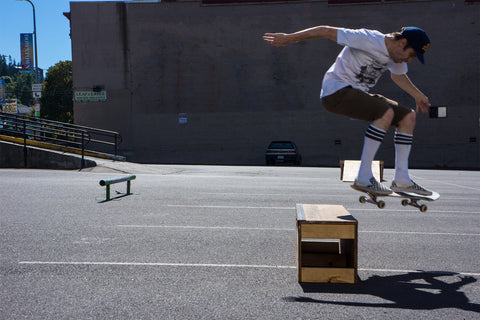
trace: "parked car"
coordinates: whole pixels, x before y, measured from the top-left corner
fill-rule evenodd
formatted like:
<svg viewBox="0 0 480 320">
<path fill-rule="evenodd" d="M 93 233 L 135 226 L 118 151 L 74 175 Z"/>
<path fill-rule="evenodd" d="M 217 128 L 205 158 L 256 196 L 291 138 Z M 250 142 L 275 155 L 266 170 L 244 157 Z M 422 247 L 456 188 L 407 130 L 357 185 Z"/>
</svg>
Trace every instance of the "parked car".
<svg viewBox="0 0 480 320">
<path fill-rule="evenodd" d="M 280 163 L 284 164 L 289 163 L 297 166 L 301 165 L 301 156 L 295 143 L 291 141 L 272 141 L 267 148 L 265 156 L 266 158 L 266 165 L 274 165 Z"/>
</svg>

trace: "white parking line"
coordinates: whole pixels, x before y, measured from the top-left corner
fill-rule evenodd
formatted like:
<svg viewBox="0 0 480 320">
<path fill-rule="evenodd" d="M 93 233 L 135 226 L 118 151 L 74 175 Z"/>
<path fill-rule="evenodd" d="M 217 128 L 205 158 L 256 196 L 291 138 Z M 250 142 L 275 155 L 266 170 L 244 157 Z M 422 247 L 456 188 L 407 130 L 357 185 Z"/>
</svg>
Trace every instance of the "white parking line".
<svg viewBox="0 0 480 320">
<path fill-rule="evenodd" d="M 254 265 L 232 264 L 212 264 L 178 263 L 162 263 L 134 262 L 109 262 L 87 261 L 74 261 L 70 262 L 64 261 L 20 261 L 19 264 L 38 265 L 95 265 L 118 266 L 145 266 L 178 267 L 204 267 L 227 268 L 258 268 L 281 269 L 293 269 L 297 266 L 266 265 Z"/>
<path fill-rule="evenodd" d="M 168 225 L 118 225 L 115 227 L 122 228 L 159 228 L 170 229 L 168 228 L 177 229 L 195 229 L 232 230 L 238 230 L 267 231 L 283 231 L 294 232 L 296 228 L 279 228 L 257 227 L 243 227 L 221 226 L 190 226 Z M 480 233 L 459 233 L 437 232 L 429 232 L 407 231 L 390 231 L 378 230 L 380 231 L 372 230 L 360 230 L 359 233 L 374 233 L 387 234 L 426 235 L 435 235 L 458 236 L 480 236 Z"/>
<path fill-rule="evenodd" d="M 457 274 L 461 275 L 474 276 L 480 276 L 480 273 L 463 272 L 447 271 L 444 272 L 440 271 L 432 271 L 430 272 L 426 270 L 409 270 L 389 269 L 376 269 L 362 268 L 358 268 L 358 271 L 374 272 L 397 273 L 421 273 L 438 274 L 442 275 L 451 273 L 453 275 Z"/>
<path fill-rule="evenodd" d="M 370 231 L 364 230 L 366 231 L 359 231 L 359 233 L 372 233 L 393 234 L 405 234 L 426 235 L 438 235 L 457 236 L 480 236 L 480 234 L 474 233 L 455 233 L 435 232 L 424 232 L 404 231 Z"/>
<path fill-rule="evenodd" d="M 165 205 L 171 207 L 196 208 L 226 209 L 260 209 L 283 210 L 295 210 L 295 207 L 275 207 L 253 206 L 229 206 L 223 205 L 225 206 L 203 205 L 187 205 L 175 204 Z M 411 212 L 415 213 L 415 210 L 411 209 L 410 210 L 404 209 L 403 210 L 399 209 L 379 209 L 372 207 L 370 208 L 351 208 L 347 210 L 352 211 L 367 211 L 372 212 L 370 211 L 383 212 L 392 212 L 400 213 Z M 443 210 L 435 210 L 434 208 L 430 208 L 431 213 L 457 213 L 476 214 L 480 214 L 480 211 L 461 211 L 451 210 L 447 211 Z"/>
<path fill-rule="evenodd" d="M 67 265 L 108 266 L 142 266 L 165 267 L 189 267 L 212 268 L 244 268 L 267 269 L 296 269 L 296 266 L 280 265 L 261 265 L 229 264 L 212 264 L 190 263 L 170 263 L 150 262 L 152 263 L 144 262 L 118 262 L 84 261 L 20 261 L 19 264 L 26 265 Z M 431 273 L 428 271 L 392 269 L 381 269 L 359 268 L 357 271 L 394 273 Z M 480 273 L 462 272 L 453 271 L 439 272 L 435 271 L 434 273 L 443 274 L 448 273 L 472 276 L 480 276 Z"/>
<path fill-rule="evenodd" d="M 400 209 L 378 209 L 374 207 L 370 207 L 372 208 L 350 208 L 347 210 L 352 211 L 366 211 L 373 212 L 371 211 L 380 212 L 388 212 L 405 213 L 409 212 L 413 214 L 417 213 L 419 214 L 421 213 L 417 210 L 413 209 L 407 210 L 409 209 L 398 210 Z M 480 211 L 468 211 L 446 210 L 436 210 L 436 209 L 429 206 L 429 211 L 425 214 L 440 213 L 448 213 L 455 214 L 459 213 L 472 214 L 480 214 Z"/>
<path fill-rule="evenodd" d="M 166 228 L 189 229 L 214 229 L 237 230 L 243 230 L 264 231 L 295 231 L 295 228 L 271 228 L 249 227 L 239 227 L 217 226 L 186 226 L 158 225 L 119 225 L 116 227 L 123 228 Z"/>
<path fill-rule="evenodd" d="M 169 207 L 175 207 L 196 208 L 216 208 L 227 209 L 225 208 L 232 209 L 266 209 L 285 210 L 293 210 L 296 208 L 294 207 L 267 207 L 247 206 L 223 206 L 203 205 L 166 205 Z"/>
</svg>

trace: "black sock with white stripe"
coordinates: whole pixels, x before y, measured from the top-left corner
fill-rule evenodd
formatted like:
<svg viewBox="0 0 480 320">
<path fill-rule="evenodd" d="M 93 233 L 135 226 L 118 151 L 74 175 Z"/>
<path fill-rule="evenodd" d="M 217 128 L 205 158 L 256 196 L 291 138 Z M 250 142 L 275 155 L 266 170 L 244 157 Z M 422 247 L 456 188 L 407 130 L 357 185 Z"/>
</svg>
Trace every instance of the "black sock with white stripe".
<svg viewBox="0 0 480 320">
<path fill-rule="evenodd" d="M 372 125 L 370 125 L 367 130 L 365 135 L 366 137 L 377 141 L 382 142 L 386 133 L 386 131 L 384 131 Z"/>
<path fill-rule="evenodd" d="M 397 131 L 395 134 L 394 140 L 395 144 L 410 145 L 412 145 L 413 141 L 413 135 L 404 134 Z"/>
<path fill-rule="evenodd" d="M 395 175 L 394 179 L 397 183 L 408 184 L 412 184 L 408 171 L 408 160 L 412 145 L 413 141 L 413 136 L 408 134 L 402 133 L 397 131 L 394 138 L 396 155 L 395 158 Z"/>
</svg>

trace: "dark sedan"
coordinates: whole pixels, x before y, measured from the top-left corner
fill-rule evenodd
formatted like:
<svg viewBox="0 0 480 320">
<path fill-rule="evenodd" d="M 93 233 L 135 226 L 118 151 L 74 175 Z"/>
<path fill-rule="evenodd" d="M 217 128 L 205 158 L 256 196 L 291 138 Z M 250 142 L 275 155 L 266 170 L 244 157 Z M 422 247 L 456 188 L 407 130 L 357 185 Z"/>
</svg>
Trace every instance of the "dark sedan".
<svg viewBox="0 0 480 320">
<path fill-rule="evenodd" d="M 269 145 L 266 150 L 266 165 L 285 164 L 289 163 L 297 166 L 301 165 L 301 156 L 298 151 L 298 149 L 294 142 L 290 141 L 272 141 Z"/>
</svg>

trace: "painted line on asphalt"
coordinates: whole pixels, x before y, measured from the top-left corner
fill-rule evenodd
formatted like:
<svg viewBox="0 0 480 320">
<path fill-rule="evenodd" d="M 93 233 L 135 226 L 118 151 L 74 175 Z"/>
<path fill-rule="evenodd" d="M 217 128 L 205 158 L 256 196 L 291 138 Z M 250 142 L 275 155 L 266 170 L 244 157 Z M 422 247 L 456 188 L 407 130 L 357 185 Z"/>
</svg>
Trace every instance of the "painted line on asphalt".
<svg viewBox="0 0 480 320">
<path fill-rule="evenodd" d="M 480 236 L 480 234 L 474 233 L 457 233 L 437 232 L 425 232 L 405 231 L 370 231 L 364 230 L 366 231 L 357 231 L 360 233 L 372 233 L 393 234 L 405 234 L 426 235 L 439 235 L 458 236 Z"/>
<path fill-rule="evenodd" d="M 178 229 L 210 229 L 239 230 L 246 231 L 244 230 L 263 231 L 295 231 L 295 228 L 272 228 L 250 227 L 239 227 L 217 226 L 183 226 L 161 225 L 119 225 L 116 227 L 123 228 L 164 228 L 169 229 L 167 228 Z"/>
<path fill-rule="evenodd" d="M 196 208 L 201 208 L 224 209 L 260 209 L 283 210 L 295 210 L 295 207 L 274 207 L 252 206 L 229 206 L 223 205 L 225 206 L 203 205 L 187 205 L 175 204 L 165 205 L 171 207 Z M 361 208 L 350 208 L 349 211 L 367 211 L 372 212 L 370 211 L 381 212 L 379 211 L 386 212 L 395 212 L 399 213 L 412 212 L 412 210 L 403 209 L 405 210 L 391 209 Z M 431 213 L 457 213 L 476 214 L 480 214 L 480 211 L 457 211 L 453 210 L 449 211 L 444 211 L 440 210 L 430 209 Z"/>
<path fill-rule="evenodd" d="M 407 209 L 400 210 L 396 209 L 390 209 L 364 208 L 351 208 L 347 210 L 350 211 L 366 211 L 373 212 L 371 211 L 380 212 L 390 212 L 405 213 L 409 212 L 412 213 L 416 213 L 414 209 L 409 210 Z M 436 213 L 448 213 L 455 214 L 459 213 L 472 214 L 480 214 L 480 211 L 465 211 L 447 210 L 449 211 L 443 210 L 436 210 L 429 207 L 429 210 L 427 214 Z M 419 213 L 418 210 L 417 213 Z"/>
<path fill-rule="evenodd" d="M 291 194 L 287 193 L 252 193 L 230 192 L 196 192 L 197 194 L 214 195 L 229 195 L 250 196 L 291 196 Z M 345 195 L 341 194 L 324 194 L 319 191 L 318 193 L 302 193 L 302 196 L 317 196 L 322 195 L 320 196 L 328 198 L 335 197 L 345 197 Z"/>
<path fill-rule="evenodd" d="M 424 179 L 422 180 L 429 181 L 446 185 L 453 186 L 459 188 L 467 189 L 472 190 L 479 192 L 480 192 L 480 188 L 476 187 L 478 188 L 463 185 L 455 184 L 454 183 L 437 180 L 429 179 Z"/>
<path fill-rule="evenodd" d="M 212 268 L 242 268 L 265 269 L 296 269 L 296 266 L 280 265 L 263 265 L 227 264 L 211 264 L 189 263 L 168 263 L 150 262 L 152 263 L 144 262 L 124 262 L 92 261 L 20 261 L 19 264 L 24 265 L 75 265 L 98 266 L 142 266 L 165 267 L 189 267 Z M 421 273 L 458 274 L 472 276 L 480 276 L 480 273 L 462 272 L 455 272 L 451 271 L 441 272 L 436 271 L 432 272 L 421 270 L 383 269 L 358 268 L 358 271 L 373 272 L 398 273 Z"/>
<path fill-rule="evenodd" d="M 227 268 L 257 268 L 280 269 L 293 269 L 297 266 L 266 265 L 255 265 L 233 264 L 217 264 L 183 263 L 159 263 L 151 262 L 153 263 L 143 262 L 109 262 L 87 261 L 70 261 L 72 262 L 64 261 L 20 261 L 19 264 L 34 265 L 95 265 L 118 266 L 149 266 L 172 267 L 204 267 Z"/>
<path fill-rule="evenodd" d="M 454 275 L 459 274 L 457 275 L 476 276 L 480 276 L 480 273 L 463 272 L 447 271 L 444 272 L 440 271 L 417 270 L 412 270 L 390 269 L 378 269 L 362 268 L 358 268 L 358 271 L 375 272 L 396 273 L 424 273 L 429 274 L 450 275 Z"/>
<path fill-rule="evenodd" d="M 285 210 L 295 210 L 295 207 L 267 207 L 247 206 L 224 206 L 204 205 L 166 205 L 169 207 L 175 207 L 196 208 L 210 208 L 231 209 L 266 209 Z"/>
<path fill-rule="evenodd" d="M 168 225 L 118 225 L 115 227 L 122 228 L 142 228 L 149 229 L 147 228 L 180 229 L 195 229 L 232 230 L 238 230 L 243 231 L 247 230 L 258 231 L 286 231 L 293 232 L 297 229 L 293 228 L 284 228 L 252 227 L 242 227 L 220 226 L 190 226 Z M 427 235 L 435 235 L 458 236 L 480 236 L 480 233 L 460 233 L 438 232 L 429 232 L 407 231 L 400 231 L 368 230 L 360 230 L 359 233 L 373 233 L 388 234 Z"/>
</svg>

